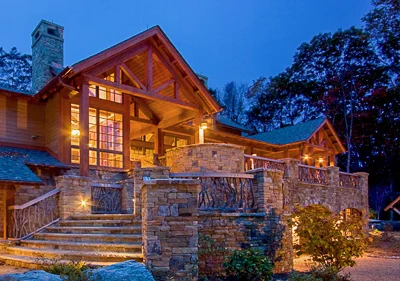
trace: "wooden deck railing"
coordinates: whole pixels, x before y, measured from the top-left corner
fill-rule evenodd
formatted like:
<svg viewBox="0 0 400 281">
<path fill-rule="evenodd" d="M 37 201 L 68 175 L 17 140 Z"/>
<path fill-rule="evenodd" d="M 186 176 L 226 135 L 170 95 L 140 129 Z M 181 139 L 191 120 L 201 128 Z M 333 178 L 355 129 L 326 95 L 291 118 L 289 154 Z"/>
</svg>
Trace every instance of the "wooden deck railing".
<svg viewBox="0 0 400 281">
<path fill-rule="evenodd" d="M 340 187 L 349 188 L 359 188 L 359 177 L 356 175 L 350 173 L 340 172 L 339 173 L 339 185 Z"/>
<path fill-rule="evenodd" d="M 172 177 L 185 178 L 195 178 L 200 179 L 201 186 L 201 190 L 199 193 L 199 201 L 198 206 L 201 211 L 241 212 L 246 212 L 254 211 L 255 203 L 253 188 L 253 183 L 254 175 L 246 174 L 222 173 L 175 173 L 170 175 Z"/>
<path fill-rule="evenodd" d="M 329 184 L 328 173 L 327 169 L 310 166 L 299 164 L 298 167 L 298 180 L 301 182 L 305 183 L 318 184 L 327 185 Z"/>
<path fill-rule="evenodd" d="M 248 155 L 246 154 L 244 155 L 245 159 L 245 170 L 251 170 L 259 168 L 270 169 L 274 169 L 284 171 L 285 167 L 285 165 L 284 161 L 280 160 L 272 159 L 256 156 Z"/>
<path fill-rule="evenodd" d="M 17 240 L 26 238 L 30 236 L 34 233 L 49 225 L 58 221 L 59 217 L 58 202 L 61 189 L 57 188 L 41 196 L 22 205 L 14 205 L 8 207 L 8 237 Z"/>
</svg>

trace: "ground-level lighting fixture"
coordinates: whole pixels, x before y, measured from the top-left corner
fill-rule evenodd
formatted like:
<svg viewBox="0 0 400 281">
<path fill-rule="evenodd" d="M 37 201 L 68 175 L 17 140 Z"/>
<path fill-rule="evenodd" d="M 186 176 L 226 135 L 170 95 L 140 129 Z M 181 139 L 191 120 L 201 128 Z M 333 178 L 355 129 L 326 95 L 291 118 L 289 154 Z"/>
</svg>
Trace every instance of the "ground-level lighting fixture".
<svg viewBox="0 0 400 281">
<path fill-rule="evenodd" d="M 207 122 L 203 122 L 200 124 L 200 128 L 204 130 L 208 128 L 208 126 Z"/>
<path fill-rule="evenodd" d="M 71 131 L 71 135 L 75 137 L 80 136 L 80 131 L 78 129 L 74 129 Z"/>
</svg>

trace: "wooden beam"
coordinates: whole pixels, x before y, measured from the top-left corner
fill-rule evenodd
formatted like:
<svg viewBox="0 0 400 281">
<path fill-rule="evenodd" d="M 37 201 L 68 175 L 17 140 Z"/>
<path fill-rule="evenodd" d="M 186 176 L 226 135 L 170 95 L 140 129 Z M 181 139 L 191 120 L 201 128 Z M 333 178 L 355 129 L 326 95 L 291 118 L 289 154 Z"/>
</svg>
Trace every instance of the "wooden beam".
<svg viewBox="0 0 400 281">
<path fill-rule="evenodd" d="M 156 126 L 158 123 L 153 120 L 150 120 L 138 117 L 132 116 L 130 116 L 130 120 L 136 122 L 145 123 L 151 125 Z"/>
<path fill-rule="evenodd" d="M 140 147 L 150 149 L 154 149 L 154 143 L 152 142 L 147 142 L 139 140 L 131 140 L 131 147 Z"/>
<path fill-rule="evenodd" d="M 179 99 L 180 99 L 179 94 L 179 85 L 175 80 L 174 85 L 174 98 Z"/>
<path fill-rule="evenodd" d="M 155 128 L 157 129 L 154 132 L 154 153 L 158 155 L 163 153 L 162 150 L 162 134 L 160 129 L 159 128 Z"/>
<path fill-rule="evenodd" d="M 154 93 L 158 93 L 160 92 L 171 85 L 172 84 L 176 82 L 174 81 L 176 80 L 173 79 L 169 80 L 164 83 L 152 91 Z M 175 96 L 174 98 L 176 98 Z"/>
<path fill-rule="evenodd" d="M 124 94 L 123 98 L 124 102 L 124 110 L 125 108 L 123 119 L 123 166 L 125 170 L 130 169 L 130 112 L 131 96 L 127 94 Z"/>
<path fill-rule="evenodd" d="M 148 90 L 147 89 L 144 85 L 139 79 L 129 68 L 125 63 L 121 63 L 121 65 L 120 65 L 122 70 L 127 76 L 131 81 L 133 83 L 138 87 L 144 90 Z"/>
<path fill-rule="evenodd" d="M 89 177 L 89 134 L 88 136 L 89 128 L 89 84 L 83 83 L 80 88 L 80 94 L 79 115 L 79 119 L 80 141 L 80 166 L 79 164 L 80 172 L 80 176 Z"/>
<path fill-rule="evenodd" d="M 150 125 L 149 126 L 140 130 L 135 131 L 134 129 L 130 134 L 130 138 L 132 143 L 132 140 L 148 134 L 154 132 L 156 128 L 154 126 Z"/>
<path fill-rule="evenodd" d="M 84 71 L 85 74 L 97 76 L 106 71 L 124 62 L 137 55 L 146 51 L 147 51 L 148 47 L 148 43 L 142 42 L 144 43 L 138 44 L 138 45 L 124 51 L 124 52 L 117 56 L 115 56 L 106 61 L 103 62 L 97 65 L 90 67 L 90 69 Z M 79 72 L 75 67 L 73 67 L 74 71 Z"/>
<path fill-rule="evenodd" d="M 121 83 L 121 70 L 120 65 L 117 65 L 115 69 L 115 82 L 117 83 Z"/>
<path fill-rule="evenodd" d="M 152 100 L 170 103 L 174 104 L 179 107 L 191 110 L 198 110 L 199 106 L 198 105 L 187 102 L 166 96 L 160 95 L 161 94 L 156 94 L 151 91 L 147 91 L 129 86 L 128 85 L 120 84 L 95 77 L 91 76 L 85 76 L 90 83 L 96 85 L 108 88 L 112 88 L 120 91 L 134 96 Z"/>
<path fill-rule="evenodd" d="M 154 114 L 154 113 L 141 98 L 133 97 L 132 96 L 132 100 L 135 102 L 135 110 L 136 108 L 138 109 L 140 108 L 143 113 L 150 119 L 154 121 L 155 123 L 159 123 L 159 117 Z M 136 116 L 137 117 L 140 115 Z"/>
<path fill-rule="evenodd" d="M 194 112 L 183 112 L 183 113 L 167 119 L 163 119 L 158 125 L 160 129 L 162 129 L 177 125 L 192 119 L 196 116 L 192 113 Z"/>
<path fill-rule="evenodd" d="M 150 46 L 147 51 L 147 88 L 148 90 L 152 90 L 153 84 L 153 60 L 152 56 L 153 52 L 153 48 L 154 47 Z"/>
</svg>

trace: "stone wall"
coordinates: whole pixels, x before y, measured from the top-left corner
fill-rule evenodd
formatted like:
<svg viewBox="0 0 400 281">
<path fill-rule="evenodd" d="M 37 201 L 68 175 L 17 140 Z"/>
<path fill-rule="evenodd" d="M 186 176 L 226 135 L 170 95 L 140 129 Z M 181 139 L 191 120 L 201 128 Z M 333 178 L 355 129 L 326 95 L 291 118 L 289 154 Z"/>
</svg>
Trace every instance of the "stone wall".
<svg viewBox="0 0 400 281">
<path fill-rule="evenodd" d="M 199 185 L 199 180 L 165 179 L 159 179 L 155 180 L 145 180 L 142 190 L 142 228 L 144 263 L 152 272 L 156 280 L 197 280 L 198 240 L 198 217 L 197 208 Z"/>
<path fill-rule="evenodd" d="M 61 219 L 66 219 L 74 215 L 82 215 L 91 213 L 90 200 L 91 202 L 91 180 L 86 177 L 73 176 L 67 175 L 65 176 L 59 176 L 55 178 L 56 183 L 56 187 L 61 189 L 59 200 L 59 207 L 60 215 Z M 83 201 L 86 204 L 82 204 Z"/>
<path fill-rule="evenodd" d="M 230 144 L 211 144 L 207 143 L 205 144 L 198 144 L 175 148 L 167 150 L 166 155 L 166 160 L 167 166 L 169 166 L 172 172 L 185 172 L 189 173 L 200 172 L 219 172 L 244 173 L 244 147 Z"/>
</svg>

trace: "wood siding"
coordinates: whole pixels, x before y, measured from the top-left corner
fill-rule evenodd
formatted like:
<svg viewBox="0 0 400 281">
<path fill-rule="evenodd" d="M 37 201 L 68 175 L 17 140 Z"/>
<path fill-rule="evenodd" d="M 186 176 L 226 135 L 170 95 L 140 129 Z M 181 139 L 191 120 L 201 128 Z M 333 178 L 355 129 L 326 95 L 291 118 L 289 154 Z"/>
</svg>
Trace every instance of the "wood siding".
<svg viewBox="0 0 400 281">
<path fill-rule="evenodd" d="M 29 146 L 45 146 L 45 104 L 37 104 L 29 103 L 25 100 L 20 99 L 10 98 L 0 95 L 0 142 Z M 31 136 L 37 136 L 37 140 L 36 138 Z"/>
<path fill-rule="evenodd" d="M 60 104 L 59 100 L 60 96 L 59 95 L 55 95 L 47 101 L 46 106 L 46 124 L 45 128 L 46 134 L 46 147 L 58 155 L 59 149 L 59 141 L 61 128 L 60 119 Z"/>
</svg>

